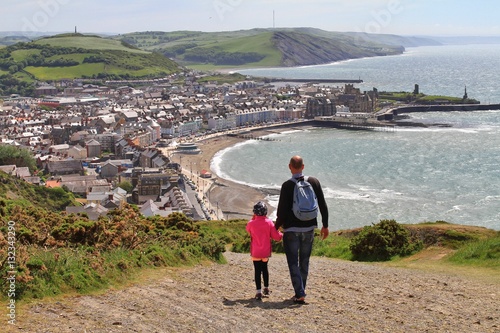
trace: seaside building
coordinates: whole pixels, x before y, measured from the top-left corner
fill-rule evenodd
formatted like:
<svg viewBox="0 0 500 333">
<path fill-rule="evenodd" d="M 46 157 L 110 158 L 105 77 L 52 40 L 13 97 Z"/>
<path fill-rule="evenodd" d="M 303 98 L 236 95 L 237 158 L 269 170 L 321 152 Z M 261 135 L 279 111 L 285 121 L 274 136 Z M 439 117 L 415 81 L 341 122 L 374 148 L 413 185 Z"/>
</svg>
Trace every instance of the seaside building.
<svg viewBox="0 0 500 333">
<path fill-rule="evenodd" d="M 246 109 L 241 111 L 237 111 L 234 115 L 234 121 L 236 126 L 243 126 L 251 124 L 256 124 L 270 122 L 276 120 L 276 116 L 274 110 L 269 110 L 266 108 L 259 109 L 261 108 L 253 109 Z"/>
<path fill-rule="evenodd" d="M 319 116 L 333 116 L 336 112 L 336 107 L 335 102 L 331 99 L 323 95 L 307 99 L 306 107 L 305 118 L 309 119 L 313 119 Z"/>
<path fill-rule="evenodd" d="M 179 78 L 180 74 L 175 74 L 164 79 L 111 81 L 92 80 L 97 84 L 84 84 L 83 80 L 65 80 L 53 83 L 56 90 L 45 84 L 37 91 L 43 94 L 43 98 L 23 98 L 19 96 L 3 103 L 0 118 L 3 143 L 28 147 L 35 154 L 38 165 L 54 174 L 95 174 L 111 186 L 116 183 L 116 179 L 130 179 L 135 191 L 135 202 L 145 202 L 150 197 L 158 208 L 164 212 L 165 207 L 157 199 L 164 196 L 165 188 L 174 182 L 171 176 L 161 176 L 171 168 L 171 162 L 152 149 L 153 145 L 169 146 L 176 137 L 200 136 L 207 131 L 216 132 L 247 126 L 299 119 L 306 117 L 326 116 L 345 111 L 352 107 L 359 109 L 368 108 L 373 102 L 371 95 L 362 93 L 351 85 L 344 88 L 333 88 L 310 85 L 299 87 L 287 86 L 282 88 L 248 80 L 232 84 L 212 82 L 207 83 L 197 82 L 195 73 L 187 73 L 185 86 Z M 194 141 L 178 145 L 176 152 L 183 154 L 197 154 L 201 151 Z M 341 95 L 347 95 L 345 104 L 338 101 Z M 171 198 L 169 204 L 175 209 L 177 202 Z M 141 167 L 142 172 L 132 171 L 132 166 Z M 124 159 L 125 163 L 117 163 L 114 159 Z M 345 105 L 345 109 L 339 110 L 339 105 Z M 70 157 L 73 161 L 61 161 Z M 148 211 L 156 210 L 150 205 Z M 152 173 L 148 168 L 157 168 Z M 203 173 L 208 177 L 211 173 Z"/>
<path fill-rule="evenodd" d="M 188 154 L 197 154 L 201 152 L 201 151 L 195 143 L 189 142 L 185 142 L 187 143 L 180 143 L 177 147 L 176 151 L 177 153 Z"/>
</svg>

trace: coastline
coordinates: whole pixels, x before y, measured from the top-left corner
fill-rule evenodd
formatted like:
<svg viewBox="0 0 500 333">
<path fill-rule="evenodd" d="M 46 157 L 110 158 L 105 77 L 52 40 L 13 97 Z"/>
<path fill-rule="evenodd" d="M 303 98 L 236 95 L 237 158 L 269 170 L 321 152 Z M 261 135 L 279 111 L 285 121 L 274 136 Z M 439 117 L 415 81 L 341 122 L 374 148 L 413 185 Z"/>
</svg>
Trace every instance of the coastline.
<svg viewBox="0 0 500 333">
<path fill-rule="evenodd" d="M 230 220 L 237 219 L 243 219 L 247 220 L 251 219 L 253 206 L 257 201 L 266 201 L 267 193 L 251 186 L 241 184 L 218 177 L 211 169 L 211 163 L 215 155 L 222 150 L 240 143 L 251 139 L 224 135 L 198 139 L 196 143 L 201 151 L 199 154 L 173 154 L 172 158 L 174 162 L 180 163 L 187 176 L 191 176 L 191 171 L 196 178 L 204 170 L 212 173 L 212 178 L 200 180 L 206 182 L 203 184 L 197 184 L 200 190 L 205 192 L 212 208 L 222 213 L 216 215 L 218 219 Z M 279 132 L 290 130 L 293 127 L 299 125 L 296 123 L 292 123 L 288 126 L 274 127 L 272 126 L 251 130 L 252 136 L 256 138 Z M 273 208 L 268 203 L 269 215 L 273 214 Z"/>
</svg>

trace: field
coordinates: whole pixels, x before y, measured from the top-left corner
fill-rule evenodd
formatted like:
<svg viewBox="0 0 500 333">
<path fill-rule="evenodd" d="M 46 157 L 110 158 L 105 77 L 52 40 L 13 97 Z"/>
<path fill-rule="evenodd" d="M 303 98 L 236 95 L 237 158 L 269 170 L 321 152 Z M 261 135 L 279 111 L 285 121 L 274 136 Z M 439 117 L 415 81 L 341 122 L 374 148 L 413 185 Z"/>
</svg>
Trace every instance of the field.
<svg viewBox="0 0 500 333">
<path fill-rule="evenodd" d="M 95 37 L 85 37 L 85 36 L 76 38 L 72 36 L 67 37 L 47 38 L 35 41 L 36 44 L 56 46 L 57 47 L 71 47 L 88 49 L 97 50 L 115 50 L 131 52 L 133 53 L 148 54 L 149 52 L 144 50 L 136 49 L 132 49 L 125 46 L 119 41 Z"/>
<path fill-rule="evenodd" d="M 160 54 L 138 49 L 115 40 L 89 36 L 72 35 L 59 35 L 38 40 L 34 42 L 16 45 L 1 49 L 0 59 L 6 59 L 0 65 L 0 73 L 10 73 L 16 78 L 22 81 L 29 82 L 36 80 L 47 81 L 65 79 L 87 78 L 120 79 L 162 77 L 179 70 L 179 66 L 174 62 Z"/>
</svg>

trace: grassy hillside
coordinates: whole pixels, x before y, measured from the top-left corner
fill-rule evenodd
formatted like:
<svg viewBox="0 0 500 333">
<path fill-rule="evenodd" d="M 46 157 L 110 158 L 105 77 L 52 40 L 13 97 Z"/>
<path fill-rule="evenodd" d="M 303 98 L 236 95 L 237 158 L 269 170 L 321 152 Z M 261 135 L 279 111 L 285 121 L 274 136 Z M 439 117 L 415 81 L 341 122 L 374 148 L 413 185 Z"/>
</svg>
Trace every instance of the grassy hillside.
<svg viewBox="0 0 500 333">
<path fill-rule="evenodd" d="M 6 263 L 8 245 L 16 247 L 16 289 L 15 300 L 27 300 L 67 293 L 86 293 L 129 282 L 150 268 L 171 266 L 192 265 L 205 260 L 221 261 L 223 252 L 227 249 L 237 252 L 248 252 L 250 238 L 245 230 L 246 220 L 216 221 L 193 221 L 180 212 L 164 217 L 157 216 L 146 218 L 140 214 L 137 207 L 126 205 L 110 212 L 96 221 L 88 219 L 85 214 L 68 214 L 56 212 L 74 199 L 62 189 L 53 190 L 33 186 L 0 172 L 0 262 Z M 499 283 L 500 255 L 500 232 L 488 229 L 437 222 L 415 225 L 406 225 L 413 238 L 424 244 L 424 249 L 408 257 L 396 257 L 382 264 L 451 272 L 460 271 L 469 275 Z M 330 238 L 314 244 L 313 255 L 353 260 L 349 243 L 361 230 L 345 230 L 331 233 Z M 274 242 L 273 252 L 283 252 L 282 242 Z M 0 275 L 6 277 L 10 269 L 8 265 L 1 265 Z M 7 290 L 7 279 L 1 279 L 0 288 Z M 6 292 L 0 298 L 5 301 Z M 15 231 L 15 240 L 11 239 Z"/>
<path fill-rule="evenodd" d="M 332 32 L 311 28 L 286 28 L 284 29 L 257 29 L 223 32 L 178 31 L 174 32 L 138 32 L 111 37 L 143 49 L 157 51 L 189 67 L 201 69 L 208 69 L 230 67 L 297 66 L 319 64 L 348 59 L 401 53 L 405 46 L 428 45 L 434 45 L 434 41 L 421 38 L 386 35 Z"/>
<path fill-rule="evenodd" d="M 21 80 L 42 80 L 46 81 L 62 79 L 86 78 L 115 79 L 146 78 L 161 77 L 180 70 L 178 64 L 158 53 L 142 50 L 117 40 L 107 39 L 96 36 L 86 36 L 78 34 L 63 34 L 27 43 L 19 43 L 0 49 L 0 75 L 7 73 Z"/>
<path fill-rule="evenodd" d="M 0 207 L 7 207 L 16 206 L 18 207 L 39 206 L 52 211 L 57 211 L 64 210 L 67 205 L 77 205 L 73 194 L 65 191 L 61 188 L 48 188 L 41 186 L 35 186 L 28 183 L 23 180 L 13 177 L 3 172 L 0 172 Z M 5 212 L 2 208 L 0 211 L 0 216 L 5 216 Z"/>
<path fill-rule="evenodd" d="M 154 31 L 138 32 L 105 38 L 101 37 L 69 33 L 42 38 L 34 41 L 20 42 L 0 49 L 0 76 L 0 80 L 10 79 L 9 75 L 23 82 L 42 80 L 47 81 L 63 79 L 85 78 L 92 79 L 120 79 L 161 77 L 180 70 L 179 64 L 189 67 L 204 70 L 241 67 L 271 67 L 312 65 L 357 58 L 398 54 L 404 51 L 404 46 L 429 45 L 435 42 L 421 38 L 386 35 L 331 32 L 310 28 L 290 28 L 288 29 L 258 29 L 218 32 L 183 31 L 167 32 Z"/>
<path fill-rule="evenodd" d="M 30 40 L 30 38 L 25 36 L 17 35 L 13 35 L 9 36 L 0 36 L 0 49 L 3 47 L 21 42 L 29 42 Z"/>
<path fill-rule="evenodd" d="M 94 36 L 85 36 L 76 34 L 66 34 L 64 35 L 57 35 L 53 37 L 44 38 L 33 42 L 34 44 L 43 45 L 49 45 L 55 47 L 60 47 L 69 48 L 67 47 L 81 48 L 91 50 L 116 50 L 134 53 L 149 54 L 149 52 L 128 46 L 118 41 Z"/>
</svg>

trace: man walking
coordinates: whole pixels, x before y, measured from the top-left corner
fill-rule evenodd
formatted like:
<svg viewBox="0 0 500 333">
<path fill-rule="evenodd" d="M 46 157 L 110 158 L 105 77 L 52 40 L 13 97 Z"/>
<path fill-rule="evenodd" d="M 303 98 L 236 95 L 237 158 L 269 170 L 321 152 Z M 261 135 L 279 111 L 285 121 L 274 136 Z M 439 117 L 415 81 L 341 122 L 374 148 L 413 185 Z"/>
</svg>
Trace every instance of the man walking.
<svg viewBox="0 0 500 333">
<path fill-rule="evenodd" d="M 304 303 L 306 295 L 305 291 L 309 268 L 309 260 L 311 255 L 315 229 L 318 227 L 318 222 L 316 217 L 309 220 L 302 220 L 295 216 L 293 211 L 294 203 L 294 191 L 297 181 L 304 180 L 303 170 L 304 166 L 303 159 L 299 156 L 294 156 L 290 159 L 289 168 L 293 178 L 282 183 L 277 211 L 276 229 L 283 228 L 283 244 L 286 255 L 291 280 L 295 293 L 294 297 L 292 298 L 295 303 Z M 315 177 L 307 177 L 307 182 L 310 183 L 316 195 L 322 222 L 321 235 L 323 240 L 329 235 L 328 224 L 328 210 L 320 183 Z"/>
</svg>

